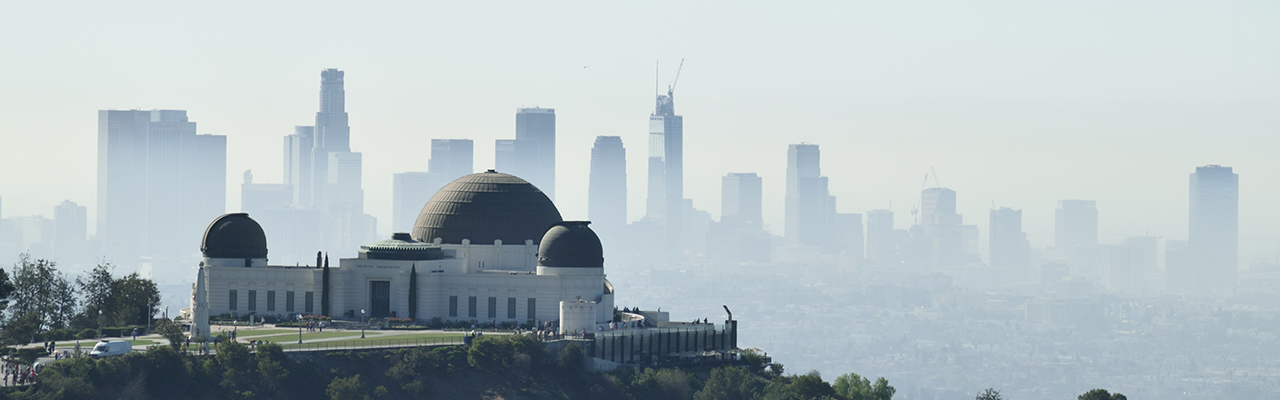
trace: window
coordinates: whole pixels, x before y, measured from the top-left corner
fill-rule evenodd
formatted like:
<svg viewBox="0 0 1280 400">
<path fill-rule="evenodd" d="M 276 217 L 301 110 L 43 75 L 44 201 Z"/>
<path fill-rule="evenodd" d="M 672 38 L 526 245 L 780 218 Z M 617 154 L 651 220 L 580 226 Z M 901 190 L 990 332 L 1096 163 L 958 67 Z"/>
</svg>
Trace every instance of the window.
<svg viewBox="0 0 1280 400">
<path fill-rule="evenodd" d="M 257 307 L 256 301 L 257 299 L 256 294 L 256 290 L 248 290 L 248 300 L 247 305 L 249 311 L 256 311 Z"/>
<path fill-rule="evenodd" d="M 507 303 L 507 319 L 515 319 L 517 314 L 516 309 L 516 298 L 512 297 L 509 297 Z"/>
<path fill-rule="evenodd" d="M 276 301 L 275 291 L 267 291 L 267 311 L 275 311 L 275 299 Z"/>
<path fill-rule="evenodd" d="M 468 316 L 471 318 L 475 318 L 477 315 L 477 300 L 476 296 L 469 296 L 469 303 Z"/>
<path fill-rule="evenodd" d="M 497 303 L 497 297 L 488 297 L 488 301 L 487 316 L 488 318 L 493 319 L 497 317 L 497 309 L 496 311 Z"/>
<path fill-rule="evenodd" d="M 314 304 L 314 299 L 313 292 L 307 291 L 309 292 L 305 292 L 304 299 L 305 297 L 305 313 L 309 314 L 313 314 L 314 310 L 313 306 Z"/>
<path fill-rule="evenodd" d="M 238 295 L 237 290 L 229 290 L 229 298 L 228 309 L 232 311 L 237 310 L 238 302 Z"/>
<path fill-rule="evenodd" d="M 454 295 L 449 297 L 449 317 L 458 317 L 458 296 Z"/>
<path fill-rule="evenodd" d="M 286 291 L 286 312 L 291 312 L 295 311 L 294 295 L 294 291 Z"/>
<path fill-rule="evenodd" d="M 531 321 L 536 320 L 536 298 L 527 298 L 527 319 Z"/>
</svg>

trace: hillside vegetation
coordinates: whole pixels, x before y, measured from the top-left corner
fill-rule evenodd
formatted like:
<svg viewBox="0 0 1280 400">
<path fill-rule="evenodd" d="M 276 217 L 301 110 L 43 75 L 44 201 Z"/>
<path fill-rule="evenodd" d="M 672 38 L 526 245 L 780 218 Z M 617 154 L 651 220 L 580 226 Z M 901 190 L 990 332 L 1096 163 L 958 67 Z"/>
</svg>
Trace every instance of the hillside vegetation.
<svg viewBox="0 0 1280 400">
<path fill-rule="evenodd" d="M 260 345 L 254 353 L 241 343 L 222 342 L 215 357 L 199 357 L 182 354 L 165 347 L 102 360 L 84 358 L 60 361 L 46 367 L 33 387 L 4 393 L 6 399 L 397 399 L 420 398 L 467 399 L 800 399 L 822 398 L 868 400 L 891 399 L 894 389 L 882 378 L 873 383 L 854 374 L 840 376 L 832 386 L 817 374 L 783 375 L 781 365 L 764 365 L 758 356 L 746 356 L 742 365 L 697 368 L 623 369 L 608 373 L 587 372 L 581 348 L 572 344 L 558 354 L 549 354 L 541 343 L 524 336 L 482 336 L 469 346 L 319 353 L 285 353 L 276 345 Z"/>
</svg>

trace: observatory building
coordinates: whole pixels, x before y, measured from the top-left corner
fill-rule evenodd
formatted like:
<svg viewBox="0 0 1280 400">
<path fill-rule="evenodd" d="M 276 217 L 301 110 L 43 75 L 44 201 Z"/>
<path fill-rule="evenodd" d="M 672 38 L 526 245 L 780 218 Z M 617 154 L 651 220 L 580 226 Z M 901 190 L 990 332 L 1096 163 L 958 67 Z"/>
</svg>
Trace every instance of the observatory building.
<svg viewBox="0 0 1280 400">
<path fill-rule="evenodd" d="M 600 240 L 585 221 L 563 221 L 557 208 L 541 190 L 521 178 L 491 170 L 458 178 L 437 192 L 422 209 L 411 233 L 396 233 L 391 239 L 361 246 L 358 257 L 342 259 L 328 270 L 327 288 L 324 269 L 317 266 L 277 266 L 268 264 L 268 240 L 261 226 L 244 212 L 221 215 L 208 226 L 201 245 L 203 255 L 193 296 L 194 334 L 208 335 L 208 317 L 222 315 L 270 315 L 285 319 L 298 315 L 327 315 L 337 318 L 394 317 L 427 320 L 533 323 L 560 320 L 561 332 L 591 331 L 614 320 L 613 287 L 604 274 L 604 259 Z"/>
</svg>

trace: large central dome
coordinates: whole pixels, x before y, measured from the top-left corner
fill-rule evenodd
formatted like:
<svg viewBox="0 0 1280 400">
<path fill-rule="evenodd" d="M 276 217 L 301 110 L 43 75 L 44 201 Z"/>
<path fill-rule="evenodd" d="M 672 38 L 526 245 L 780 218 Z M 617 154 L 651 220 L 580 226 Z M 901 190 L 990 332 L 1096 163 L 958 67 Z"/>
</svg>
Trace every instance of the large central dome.
<svg viewBox="0 0 1280 400">
<path fill-rule="evenodd" d="M 562 220 L 560 213 L 550 199 L 540 189 L 519 177 L 490 171 L 468 175 L 451 182 L 435 194 L 422 209 L 414 226 L 412 237 L 417 240 L 429 243 L 439 237 L 445 244 L 461 244 L 462 239 L 468 239 L 475 244 L 491 244 L 496 240 L 501 240 L 505 244 L 523 244 L 525 240 L 539 242 L 548 228 Z"/>
</svg>

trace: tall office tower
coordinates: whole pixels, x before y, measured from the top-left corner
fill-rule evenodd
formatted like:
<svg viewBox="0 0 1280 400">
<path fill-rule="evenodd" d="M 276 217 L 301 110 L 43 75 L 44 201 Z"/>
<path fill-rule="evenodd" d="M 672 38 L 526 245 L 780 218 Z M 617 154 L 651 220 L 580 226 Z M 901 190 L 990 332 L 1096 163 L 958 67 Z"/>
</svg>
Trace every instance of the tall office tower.
<svg viewBox="0 0 1280 400">
<path fill-rule="evenodd" d="M 463 176 L 469 175 L 474 172 L 473 161 L 474 156 L 473 147 L 473 141 L 469 139 L 432 139 L 431 144 L 431 157 L 428 163 L 428 172 L 437 174 L 442 182 L 441 187 L 445 184 Z M 432 196 L 436 190 L 431 190 Z M 426 200 L 421 201 L 424 205 Z"/>
<path fill-rule="evenodd" d="M 335 185 L 342 187 L 351 187 L 351 182 L 340 182 L 328 176 L 333 169 L 327 164 L 334 158 L 331 153 L 350 153 L 350 131 L 345 105 L 344 72 L 336 69 L 328 69 L 321 72 L 322 81 L 320 92 L 320 108 L 316 115 L 313 134 L 312 163 L 312 205 L 327 210 L 329 206 L 328 191 Z M 344 157 L 343 161 L 351 161 L 350 157 Z M 345 172 L 350 172 L 348 168 Z"/>
<path fill-rule="evenodd" d="M 897 265 L 897 242 L 894 238 L 894 212 L 887 210 L 874 210 L 866 212 L 866 258 L 870 264 L 882 266 Z"/>
<path fill-rule="evenodd" d="M 284 171 L 285 183 L 291 186 L 293 194 L 292 205 L 305 207 L 311 205 L 312 185 L 312 157 L 315 145 L 314 140 L 314 126 L 295 126 L 295 134 L 284 136 Z"/>
<path fill-rule="evenodd" d="M 264 213 L 266 209 L 289 207 L 293 202 L 294 191 L 290 184 L 276 184 L 254 183 L 251 170 L 246 170 L 243 175 L 243 182 L 241 186 L 241 212 L 247 213 L 252 217 L 256 218 Z"/>
<path fill-rule="evenodd" d="M 1157 258 L 1158 252 L 1158 237 L 1150 236 L 1136 236 L 1123 239 L 1120 245 L 1126 247 L 1134 249 L 1140 253 L 1142 262 L 1140 266 L 1140 272 L 1143 280 L 1140 282 L 1144 290 L 1149 289 L 1159 274 L 1158 262 Z"/>
<path fill-rule="evenodd" d="M 1055 246 L 1061 251 L 1069 251 L 1074 248 L 1096 246 L 1098 242 L 1098 218 L 1095 200 L 1061 200 L 1055 214 Z"/>
<path fill-rule="evenodd" d="M 196 134 L 196 124 L 187 120 L 186 111 L 176 110 L 129 111 L 99 110 L 97 234 L 107 259 L 126 266 L 135 262 L 142 256 L 167 257 L 189 254 L 189 243 L 200 241 L 197 233 L 210 219 L 225 212 L 226 158 L 226 136 Z"/>
<path fill-rule="evenodd" d="M 1210 165 L 1196 168 L 1196 172 L 1190 175 L 1190 192 L 1189 245 L 1193 258 L 1192 278 L 1202 283 L 1206 293 L 1221 293 L 1233 291 L 1237 284 L 1238 262 L 1238 213 L 1239 179 L 1229 166 Z"/>
<path fill-rule="evenodd" d="M 354 152 L 331 152 L 327 163 L 328 169 L 328 187 L 326 191 L 328 211 L 336 213 L 362 214 L 364 194 L 362 188 L 362 154 Z"/>
<path fill-rule="evenodd" d="M 810 144 L 793 144 L 788 147 L 786 178 L 785 219 L 785 236 L 788 243 L 794 245 L 822 246 L 828 233 L 826 227 L 831 206 L 827 186 L 827 179 L 820 176 L 820 153 L 818 145 Z"/>
<path fill-rule="evenodd" d="M 863 259 L 865 251 L 864 246 L 865 238 L 862 214 L 852 213 L 833 213 L 831 235 L 833 239 L 832 248 L 837 251 L 843 252 L 846 256 L 859 260 Z"/>
<path fill-rule="evenodd" d="M 957 212 L 956 203 L 956 192 L 950 189 L 937 187 L 924 189 L 921 196 L 920 226 L 928 227 L 942 225 L 959 225 L 961 222 L 961 217 Z"/>
<path fill-rule="evenodd" d="M 722 178 L 722 190 L 721 223 L 733 225 L 744 229 L 757 230 L 763 229 L 762 220 L 762 179 L 754 173 L 730 173 Z"/>
<path fill-rule="evenodd" d="M 393 207 L 392 226 L 393 232 L 410 232 L 417 217 L 428 200 L 442 187 L 454 179 L 444 180 L 441 174 L 430 172 L 406 172 L 393 174 Z"/>
<path fill-rule="evenodd" d="M 87 238 L 87 208 L 65 199 L 61 204 L 54 208 L 54 239 L 53 244 L 55 254 L 64 262 L 75 262 L 82 259 L 86 255 L 85 250 Z"/>
<path fill-rule="evenodd" d="M 1198 293 L 1198 288 L 1204 284 L 1196 281 L 1194 258 L 1187 241 L 1173 240 L 1165 240 L 1165 292 L 1173 294 Z"/>
<path fill-rule="evenodd" d="M 619 136 L 597 136 L 591 154 L 588 201 L 588 217 L 602 232 L 617 231 L 627 224 L 627 186 L 625 149 Z"/>
<path fill-rule="evenodd" d="M 674 89 L 669 87 L 667 94 L 656 96 L 655 109 L 649 120 L 649 139 L 648 178 L 646 219 L 665 226 L 668 251 L 678 252 L 683 248 L 680 242 L 683 232 L 681 216 L 683 211 L 683 117 L 674 113 Z"/>
<path fill-rule="evenodd" d="M 531 152 L 529 158 L 533 161 L 532 168 L 526 171 L 518 171 L 524 174 L 519 175 L 543 191 L 550 199 L 555 200 L 556 127 L 555 109 L 543 108 L 519 108 L 516 115 L 516 140 L 531 141 L 529 148 Z"/>
<path fill-rule="evenodd" d="M 1029 272 L 1030 260 L 1030 248 L 1021 224 L 1021 211 L 1002 206 L 1002 208 L 990 210 L 990 233 L 989 248 L 990 266 L 996 268 L 1024 270 Z"/>
<path fill-rule="evenodd" d="M 501 172 L 523 177 L 536 168 L 536 159 L 532 156 L 534 155 L 535 143 L 527 140 L 505 139 L 499 139 L 495 141 L 495 170 Z"/>
</svg>

